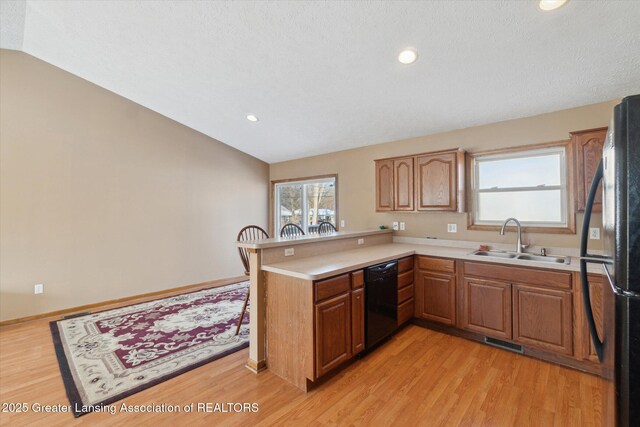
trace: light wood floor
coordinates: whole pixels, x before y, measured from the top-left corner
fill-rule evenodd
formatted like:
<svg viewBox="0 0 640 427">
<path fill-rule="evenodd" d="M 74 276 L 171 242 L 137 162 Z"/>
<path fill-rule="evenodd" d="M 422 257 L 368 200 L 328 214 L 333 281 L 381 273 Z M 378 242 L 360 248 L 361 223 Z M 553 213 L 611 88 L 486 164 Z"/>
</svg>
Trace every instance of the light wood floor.
<svg viewBox="0 0 640 427">
<path fill-rule="evenodd" d="M 269 372 L 254 375 L 243 367 L 249 350 L 243 350 L 124 399 L 127 404 L 184 404 L 203 402 L 259 403 L 259 412 L 251 414 L 226 413 L 177 415 L 163 414 L 118 414 L 94 413 L 75 419 L 69 414 L 0 414 L 0 424 L 15 426 L 33 424 L 46 426 L 91 425 L 337 425 L 514 426 L 598 426 L 604 382 L 597 377 L 411 325 L 402 330 L 384 345 L 366 357 L 353 363 L 329 381 L 306 395 Z M 0 329 L 0 402 L 18 402 L 68 405 L 53 348 L 47 321 L 41 320 Z"/>
</svg>

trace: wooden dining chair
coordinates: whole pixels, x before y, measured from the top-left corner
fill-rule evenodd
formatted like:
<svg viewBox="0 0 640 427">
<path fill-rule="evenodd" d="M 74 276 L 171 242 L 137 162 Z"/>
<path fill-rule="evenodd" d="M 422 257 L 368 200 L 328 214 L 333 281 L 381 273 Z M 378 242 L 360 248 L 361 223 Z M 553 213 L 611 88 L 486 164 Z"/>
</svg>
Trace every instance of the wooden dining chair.
<svg viewBox="0 0 640 427">
<path fill-rule="evenodd" d="M 319 224 L 318 229 L 318 233 L 322 235 L 323 234 L 328 234 L 332 233 L 337 232 L 337 230 L 335 226 L 330 222 L 326 221 L 323 221 Z"/>
<path fill-rule="evenodd" d="M 305 234 L 304 230 L 299 226 L 296 224 L 290 223 L 283 226 L 280 233 L 280 237 L 289 237 L 304 236 Z"/>
<path fill-rule="evenodd" d="M 267 232 L 259 226 L 254 225 L 250 225 L 241 229 L 237 237 L 237 241 L 245 241 L 266 239 L 270 237 Z M 250 275 L 249 253 L 247 249 L 239 247 L 238 250 L 245 272 L 243 273 L 248 276 Z M 248 288 L 245 298 L 240 318 L 236 328 L 235 335 L 238 335 L 244 316 L 245 316 L 250 295 L 250 292 Z"/>
</svg>

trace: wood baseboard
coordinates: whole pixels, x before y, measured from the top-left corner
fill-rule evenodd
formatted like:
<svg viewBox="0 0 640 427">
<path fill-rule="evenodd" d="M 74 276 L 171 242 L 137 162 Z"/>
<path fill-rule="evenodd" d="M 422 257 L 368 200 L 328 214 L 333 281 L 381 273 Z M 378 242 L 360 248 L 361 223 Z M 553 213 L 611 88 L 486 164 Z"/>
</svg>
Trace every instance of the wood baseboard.
<svg viewBox="0 0 640 427">
<path fill-rule="evenodd" d="M 248 280 L 246 276 L 238 276 L 232 278 L 215 280 L 196 284 L 182 286 L 149 293 L 135 295 L 101 302 L 74 307 L 15 319 L 11 319 L 0 322 L 0 327 L 12 325 L 47 318 L 59 317 L 66 315 L 98 308 L 116 308 L 108 306 L 117 305 L 125 305 L 122 303 L 129 303 L 136 300 L 141 300 L 135 302 L 143 302 L 160 297 L 169 296 L 187 291 L 195 291 L 201 289 L 219 287 Z"/>
<path fill-rule="evenodd" d="M 265 359 L 257 362 L 251 359 L 248 359 L 245 366 L 247 369 L 256 374 L 266 369 L 267 368 Z"/>
</svg>

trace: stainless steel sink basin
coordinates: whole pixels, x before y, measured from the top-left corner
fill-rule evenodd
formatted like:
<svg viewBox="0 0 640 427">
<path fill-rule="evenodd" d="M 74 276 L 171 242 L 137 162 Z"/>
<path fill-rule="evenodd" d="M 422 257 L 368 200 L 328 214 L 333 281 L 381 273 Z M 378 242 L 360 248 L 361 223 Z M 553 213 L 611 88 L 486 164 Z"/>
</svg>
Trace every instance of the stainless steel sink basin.
<svg viewBox="0 0 640 427">
<path fill-rule="evenodd" d="M 472 255 L 484 256 L 488 257 L 503 258 L 512 259 L 516 257 L 516 254 L 509 253 L 505 252 L 495 251 L 484 251 L 478 250 L 474 252 L 473 251 Z"/>
<path fill-rule="evenodd" d="M 517 259 L 522 260 L 537 261 L 550 263 L 569 264 L 570 260 L 569 258 L 563 257 L 545 256 L 526 254 L 517 255 Z"/>
<path fill-rule="evenodd" d="M 546 256 L 522 253 L 518 254 L 514 252 L 498 251 L 486 251 L 476 250 L 470 254 L 472 255 L 493 258 L 511 259 L 515 260 L 532 261 L 556 264 L 570 264 L 570 258 L 564 257 Z"/>
</svg>

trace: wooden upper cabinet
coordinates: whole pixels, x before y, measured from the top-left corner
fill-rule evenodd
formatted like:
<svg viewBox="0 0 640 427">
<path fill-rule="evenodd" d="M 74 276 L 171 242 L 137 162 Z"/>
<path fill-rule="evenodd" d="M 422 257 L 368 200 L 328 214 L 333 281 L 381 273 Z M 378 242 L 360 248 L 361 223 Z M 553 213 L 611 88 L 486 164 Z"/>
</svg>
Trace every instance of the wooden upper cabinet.
<svg viewBox="0 0 640 427">
<path fill-rule="evenodd" d="M 394 184 L 393 189 L 394 210 L 399 211 L 414 211 L 414 172 L 413 167 L 414 161 L 413 157 L 393 159 L 393 170 L 394 174 L 393 179 Z"/>
<path fill-rule="evenodd" d="M 607 128 L 600 128 L 583 131 L 571 132 L 571 137 L 575 147 L 576 157 L 576 184 L 575 188 L 578 211 L 584 211 L 590 188 L 596 170 L 599 162 L 602 157 L 603 147 L 607 132 Z M 593 207 L 593 212 L 601 212 L 602 208 L 602 186 L 600 183 Z"/>
<path fill-rule="evenodd" d="M 390 159 L 376 160 L 376 211 L 453 211 L 464 212 L 464 190 L 465 186 L 464 177 L 465 169 L 464 164 L 465 158 L 463 150 L 450 150 L 439 152 L 427 153 Z"/>
<path fill-rule="evenodd" d="M 394 210 L 394 169 L 393 160 L 378 160 L 376 163 L 376 211 L 390 211 Z"/>
<path fill-rule="evenodd" d="M 448 211 L 458 211 L 461 202 L 464 183 L 457 178 L 464 170 L 464 154 L 460 151 L 455 152 L 446 152 L 416 156 L 416 208 L 420 211 L 431 211 L 435 210 Z"/>
</svg>

